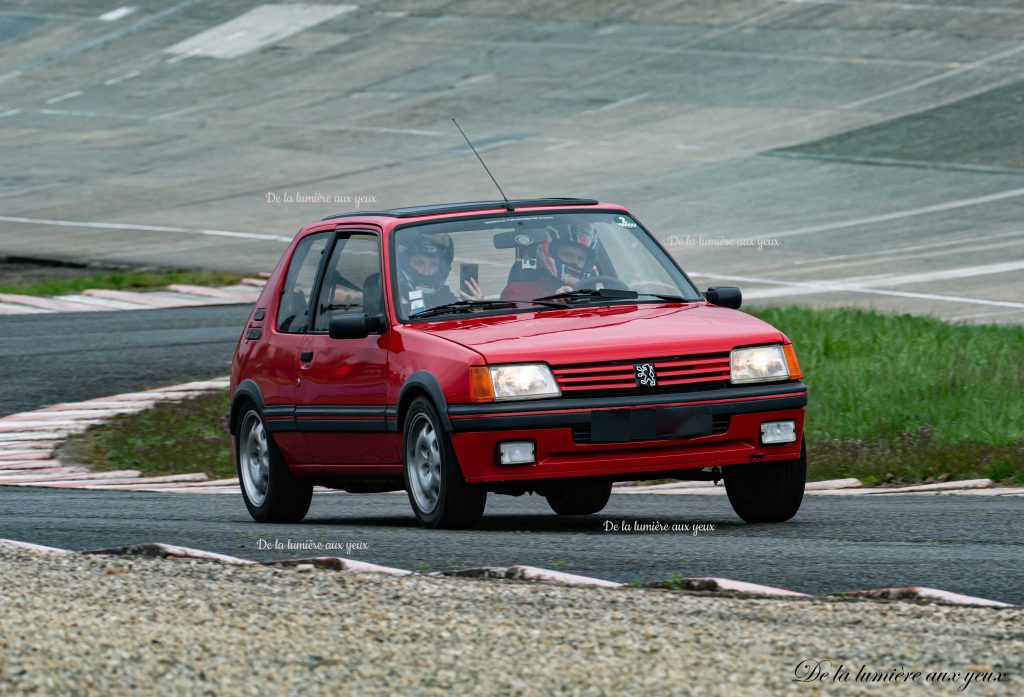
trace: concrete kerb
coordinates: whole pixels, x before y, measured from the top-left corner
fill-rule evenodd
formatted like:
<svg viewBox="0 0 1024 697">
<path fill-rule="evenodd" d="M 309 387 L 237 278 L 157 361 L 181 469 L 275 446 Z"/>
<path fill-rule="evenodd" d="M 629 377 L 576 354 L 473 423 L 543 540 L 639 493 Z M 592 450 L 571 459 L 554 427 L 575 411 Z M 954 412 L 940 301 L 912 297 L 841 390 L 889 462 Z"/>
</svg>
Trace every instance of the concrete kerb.
<svg viewBox="0 0 1024 697">
<path fill-rule="evenodd" d="M 1008 603 L 923 587 L 887 588 L 814 595 L 768 586 L 721 578 L 696 578 L 648 583 L 635 587 L 617 582 L 524 565 L 504 567 L 481 567 L 421 574 L 417 572 L 339 557 L 328 556 L 261 562 L 166 543 L 146 543 L 88 550 L 78 552 L 9 539 L 0 539 L 0 548 L 19 549 L 42 554 L 81 554 L 122 558 L 139 557 L 177 559 L 192 559 L 237 566 L 257 566 L 289 568 L 301 573 L 319 569 L 361 574 L 376 573 L 397 576 L 419 575 L 593 587 L 628 590 L 636 589 L 678 591 L 728 597 L 795 600 L 858 599 L 873 601 L 917 602 L 999 609 L 1016 607 Z"/>
</svg>

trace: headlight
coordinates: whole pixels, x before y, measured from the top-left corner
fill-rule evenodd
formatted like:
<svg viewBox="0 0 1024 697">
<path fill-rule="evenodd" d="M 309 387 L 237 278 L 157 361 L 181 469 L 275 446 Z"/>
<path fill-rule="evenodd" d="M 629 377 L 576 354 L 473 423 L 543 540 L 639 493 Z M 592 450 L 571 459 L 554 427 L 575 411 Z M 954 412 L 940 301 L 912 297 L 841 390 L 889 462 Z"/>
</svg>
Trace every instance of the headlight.
<svg viewBox="0 0 1024 697">
<path fill-rule="evenodd" d="M 789 379 L 790 375 L 782 345 L 770 345 L 757 347 L 735 349 L 731 352 L 730 361 L 731 372 L 730 379 L 733 384 L 741 383 L 764 382 Z"/>
<path fill-rule="evenodd" d="M 495 401 L 553 397 L 561 396 L 560 391 L 549 367 L 544 364 L 506 365 L 505 366 L 473 367 L 471 374 L 472 401 Z"/>
</svg>

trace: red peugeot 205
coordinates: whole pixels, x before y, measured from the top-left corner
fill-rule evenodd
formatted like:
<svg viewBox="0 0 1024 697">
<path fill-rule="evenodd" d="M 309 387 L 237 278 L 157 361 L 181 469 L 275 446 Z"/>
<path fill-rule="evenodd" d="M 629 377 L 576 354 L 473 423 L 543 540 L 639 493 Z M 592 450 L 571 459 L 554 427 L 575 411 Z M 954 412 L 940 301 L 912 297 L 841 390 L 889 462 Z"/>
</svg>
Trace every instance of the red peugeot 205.
<svg viewBox="0 0 1024 697">
<path fill-rule="evenodd" d="M 542 494 L 558 515 L 583 515 L 604 509 L 615 481 L 666 478 L 723 481 L 734 510 L 746 522 L 779 522 L 793 517 L 802 502 L 806 473 L 803 421 L 807 392 L 792 344 L 782 332 L 740 311 L 740 290 L 721 286 L 702 294 L 655 238 L 623 207 L 578 198 L 461 203 L 335 215 L 301 229 L 287 250 L 253 310 L 233 358 L 230 423 L 245 504 L 255 521 L 299 521 L 308 513 L 314 484 L 358 493 L 406 490 L 416 518 L 426 527 L 469 527 L 480 521 L 488 494 Z"/>
</svg>

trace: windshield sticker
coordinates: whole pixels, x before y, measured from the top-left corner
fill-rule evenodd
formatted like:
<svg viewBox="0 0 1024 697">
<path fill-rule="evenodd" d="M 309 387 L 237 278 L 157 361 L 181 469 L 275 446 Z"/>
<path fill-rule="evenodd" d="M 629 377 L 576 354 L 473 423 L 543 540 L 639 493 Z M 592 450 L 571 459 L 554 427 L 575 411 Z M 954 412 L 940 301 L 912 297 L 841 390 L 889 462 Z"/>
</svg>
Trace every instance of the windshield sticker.
<svg viewBox="0 0 1024 697">
<path fill-rule="evenodd" d="M 531 217 L 517 217 L 507 218 L 488 220 L 484 221 L 484 224 L 491 224 L 516 222 L 535 220 L 549 220 L 554 218 L 554 216 L 535 216 Z"/>
<path fill-rule="evenodd" d="M 621 227 L 628 228 L 634 228 L 638 227 L 638 225 L 625 217 L 620 215 L 621 216 L 617 216 L 614 222 Z"/>
<path fill-rule="evenodd" d="M 423 311 L 425 308 L 425 303 L 422 297 L 422 292 L 418 291 L 414 291 L 409 294 L 410 308 L 409 315 Z"/>
</svg>

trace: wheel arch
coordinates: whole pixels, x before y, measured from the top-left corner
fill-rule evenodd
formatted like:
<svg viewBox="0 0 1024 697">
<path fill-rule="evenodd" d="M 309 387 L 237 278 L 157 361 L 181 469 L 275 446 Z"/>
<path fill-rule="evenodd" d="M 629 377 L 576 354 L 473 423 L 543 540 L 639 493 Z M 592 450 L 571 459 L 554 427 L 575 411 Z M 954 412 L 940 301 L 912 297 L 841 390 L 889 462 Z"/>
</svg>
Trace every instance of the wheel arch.
<svg viewBox="0 0 1024 697">
<path fill-rule="evenodd" d="M 396 418 L 396 431 L 402 433 L 404 426 L 405 418 L 411 403 L 417 396 L 425 396 L 430 399 L 438 413 L 442 426 L 446 432 L 451 433 L 453 429 L 447 410 L 447 403 L 439 383 L 434 375 L 427 371 L 418 371 L 411 374 L 404 383 L 399 394 Z"/>
<path fill-rule="evenodd" d="M 241 382 L 236 389 L 235 393 L 232 398 L 229 416 L 229 431 L 232 436 L 236 436 L 238 429 L 238 421 L 240 416 L 241 406 L 246 400 L 254 402 L 259 410 L 263 412 L 266 405 L 259 387 L 254 381 L 248 379 Z"/>
</svg>

